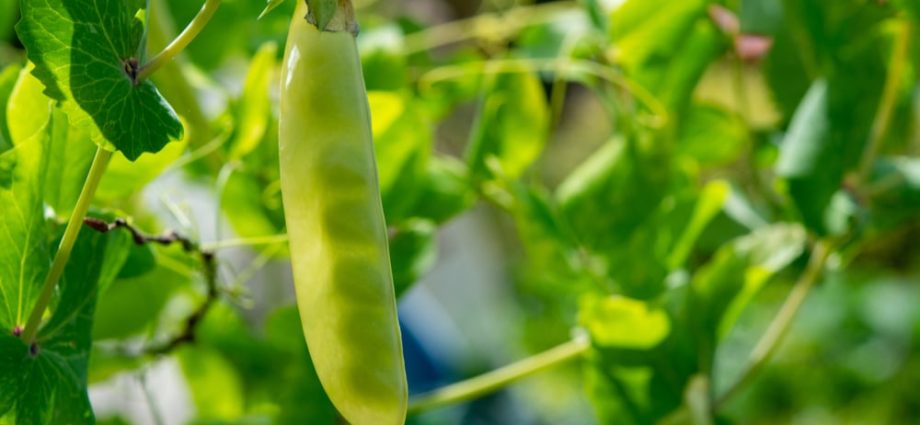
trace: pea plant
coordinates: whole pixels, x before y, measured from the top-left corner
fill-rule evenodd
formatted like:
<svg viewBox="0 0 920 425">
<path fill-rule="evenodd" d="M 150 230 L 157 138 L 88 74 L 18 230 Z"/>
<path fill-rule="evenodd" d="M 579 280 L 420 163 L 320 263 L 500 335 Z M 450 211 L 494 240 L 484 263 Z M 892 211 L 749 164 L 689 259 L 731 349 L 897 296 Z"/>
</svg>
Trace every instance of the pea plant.
<svg viewBox="0 0 920 425">
<path fill-rule="evenodd" d="M 920 3 L 914 0 L 585 0 L 540 1 L 282 0 L 0 0 L 0 332 L 0 425 L 133 424 L 139 415 L 102 412 L 94 389 L 125 376 L 139 381 L 147 396 L 148 424 L 172 424 L 154 401 L 158 389 L 144 378 L 161 364 L 177 364 L 192 408 L 181 424 L 357 424 L 564 423 L 568 424 L 913 423 L 920 420 L 920 243 Z M 450 228 L 475 215 L 479 232 L 503 250 L 501 281 L 521 319 L 503 346 L 480 349 L 521 354 L 505 363 L 438 359 L 397 303 L 444 277 L 440 264 L 464 247 L 445 247 Z M 186 191 L 162 193 L 164 181 L 179 181 Z M 278 303 L 263 300 L 270 291 L 283 292 Z"/>
</svg>

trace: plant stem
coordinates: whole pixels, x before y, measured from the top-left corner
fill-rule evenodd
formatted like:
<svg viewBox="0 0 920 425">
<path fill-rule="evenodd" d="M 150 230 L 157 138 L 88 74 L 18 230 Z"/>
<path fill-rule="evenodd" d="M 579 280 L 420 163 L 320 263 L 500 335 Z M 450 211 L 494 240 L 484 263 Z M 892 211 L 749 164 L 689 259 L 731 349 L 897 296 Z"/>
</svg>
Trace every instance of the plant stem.
<svg viewBox="0 0 920 425">
<path fill-rule="evenodd" d="M 252 247 L 256 246 L 280 244 L 288 242 L 288 234 L 277 234 L 279 235 L 274 235 L 246 238 L 229 239 L 205 243 L 202 244 L 202 250 L 215 251 L 223 249 L 241 247 Z"/>
<path fill-rule="evenodd" d="M 433 85 L 441 81 L 465 78 L 472 75 L 491 75 L 541 72 L 552 72 L 558 74 L 587 74 L 603 80 L 626 91 L 638 100 L 651 111 L 651 115 L 647 117 L 641 117 L 650 128 L 662 128 L 667 124 L 669 117 L 667 109 L 658 98 L 639 84 L 621 75 L 609 66 L 588 60 L 558 58 L 546 59 L 518 59 L 499 59 L 438 67 L 426 72 L 417 81 L 421 91 L 430 89 Z M 578 81 L 574 78 L 562 78 Z"/>
<path fill-rule="evenodd" d="M 197 94 L 188 77 L 184 68 L 180 61 L 174 61 L 161 67 L 154 78 L 157 87 L 163 95 L 176 110 L 181 110 L 183 116 L 187 121 L 189 145 L 193 148 L 199 148 L 211 139 L 210 123 L 198 100 Z M 149 9 L 148 32 L 148 49 L 152 51 L 164 48 L 175 36 L 176 32 L 167 0 L 151 0 Z"/>
<path fill-rule="evenodd" d="M 205 0 L 204 4 L 199 12 L 182 32 L 167 46 L 158 54 L 139 69 L 137 80 L 141 81 L 145 79 L 184 50 L 197 35 L 202 31 L 214 14 L 220 5 L 221 0 Z"/>
<path fill-rule="evenodd" d="M 808 294 L 821 275 L 831 251 L 830 243 L 820 240 L 815 246 L 807 267 L 796 283 L 786 300 L 764 334 L 751 352 L 748 364 L 736 382 L 721 396 L 716 400 L 713 406 L 715 410 L 719 410 L 749 382 L 769 360 L 787 333 L 793 320 Z"/>
<path fill-rule="evenodd" d="M 579 337 L 543 352 L 506 366 L 461 382 L 455 383 L 411 399 L 408 410 L 410 414 L 432 409 L 446 405 L 476 398 L 505 387 L 509 384 L 583 355 L 588 351 L 590 344 L 587 338 Z"/>
<path fill-rule="evenodd" d="M 865 183 L 873 169 L 878 152 L 890 125 L 892 115 L 898 96 L 898 91 L 908 64 L 911 38 L 911 23 L 906 19 L 901 22 L 901 27 L 897 34 L 879 107 L 873 121 L 869 140 L 862 157 L 859 170 L 859 185 Z"/>
<path fill-rule="evenodd" d="M 577 3 L 569 1 L 527 6 L 520 6 L 501 13 L 481 14 L 471 18 L 454 21 L 431 27 L 421 31 L 407 35 L 404 39 L 404 53 L 409 54 L 420 52 L 470 39 L 485 37 L 496 38 L 512 35 L 526 27 L 540 24 L 557 18 L 561 14 L 578 8 Z"/>
<path fill-rule="evenodd" d="M 34 342 L 42 317 L 51 300 L 56 285 L 62 274 L 71 254 L 75 242 L 83 225 L 84 219 L 99 184 L 112 155 L 111 151 L 98 147 L 92 164 L 76 204 L 73 210 L 47 276 L 40 296 L 33 308 L 22 334 L 22 340 L 29 344 Z"/>
</svg>

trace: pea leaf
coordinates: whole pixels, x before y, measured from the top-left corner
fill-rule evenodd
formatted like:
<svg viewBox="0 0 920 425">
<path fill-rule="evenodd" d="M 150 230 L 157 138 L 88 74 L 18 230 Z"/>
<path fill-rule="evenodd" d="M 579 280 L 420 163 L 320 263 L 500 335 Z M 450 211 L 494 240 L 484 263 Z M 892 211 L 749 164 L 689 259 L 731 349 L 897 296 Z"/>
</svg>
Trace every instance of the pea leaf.
<svg viewBox="0 0 920 425">
<path fill-rule="evenodd" d="M 380 190 L 387 222 L 393 224 L 406 219 L 420 189 L 420 183 L 424 177 L 432 143 L 432 133 L 430 125 L 416 105 L 404 96 L 388 92 L 369 92 L 368 99 L 373 118 L 372 124 Z"/>
<path fill-rule="evenodd" d="M 11 91 L 6 109 L 6 113 L 9 124 L 10 140 L 11 144 L 15 146 L 30 138 L 38 132 L 43 130 L 50 117 L 52 100 L 42 94 L 43 86 L 41 82 L 31 74 L 35 68 L 30 63 L 20 72 Z"/>
<path fill-rule="evenodd" d="M 428 162 L 424 180 L 421 185 L 420 192 L 412 209 L 413 216 L 430 219 L 439 224 L 444 223 L 473 206 L 476 200 L 475 194 L 469 180 L 469 173 L 465 164 L 460 161 L 448 156 L 432 156 Z"/>
<path fill-rule="evenodd" d="M 737 159 L 742 153 L 748 138 L 747 129 L 743 121 L 738 117 L 723 109 L 712 105 L 694 104 L 688 111 L 680 128 L 679 141 L 677 148 L 678 153 L 693 158 L 701 164 L 711 166 L 725 165 Z"/>
<path fill-rule="evenodd" d="M 47 131 L 42 131 L 8 151 L 0 155 L 0 203 L 3 207 L 3 212 L 0 216 L 0 334 L 10 335 L 14 328 L 24 326 L 44 279 L 49 259 L 44 233 L 42 196 L 44 185 L 44 175 L 46 167 Z"/>
<path fill-rule="evenodd" d="M 241 237 L 247 238 L 276 235 L 283 232 L 284 226 L 284 218 L 280 196 L 280 186 L 276 176 L 266 180 L 264 176 L 256 175 L 244 169 L 234 171 L 227 180 L 221 193 L 221 209 L 227 217 L 235 232 Z"/>
<path fill-rule="evenodd" d="M 156 155 L 143 156 L 132 162 L 121 153 L 114 154 L 96 192 L 96 199 L 110 201 L 127 198 L 137 193 L 158 176 L 171 164 L 182 156 L 189 143 L 186 138 L 178 142 L 168 144 Z"/>
<path fill-rule="evenodd" d="M 635 300 L 619 296 L 612 296 L 604 298 L 589 297 L 584 300 L 579 311 L 579 320 L 587 328 L 591 335 L 593 344 L 603 347 L 612 347 L 634 349 L 650 349 L 661 343 L 668 335 L 670 331 L 670 322 L 665 311 L 651 306 L 643 301 Z"/>
<path fill-rule="evenodd" d="M 664 197 L 670 177 L 667 172 L 667 164 L 660 155 L 643 151 L 636 141 L 617 137 L 601 147 L 576 169 L 559 187 L 556 194 L 562 211 L 581 242 L 590 248 L 601 249 L 613 249 L 628 241 L 634 230 L 648 218 Z"/>
<path fill-rule="evenodd" d="M 141 334 L 155 324 L 166 304 L 179 288 L 188 284 L 189 278 L 164 267 L 159 267 L 148 273 L 140 276 L 118 279 L 100 296 L 96 311 L 96 321 L 93 328 L 93 336 L 95 340 L 116 339 L 124 339 Z"/>
<path fill-rule="evenodd" d="M 793 224 L 777 224 L 759 229 L 726 245 L 716 253 L 715 258 L 696 273 L 691 284 L 693 295 L 691 319 L 698 327 L 695 331 L 700 338 L 709 343 L 713 343 L 728 333 L 743 310 L 772 276 L 789 265 L 803 253 L 807 235 L 801 226 Z"/>
<path fill-rule="evenodd" d="M 87 138 L 86 129 L 70 125 L 67 115 L 59 108 L 53 108 L 51 117 L 50 142 L 48 153 L 48 168 L 46 176 L 47 180 L 44 193 L 45 201 L 53 210 L 58 217 L 62 219 L 68 217 L 76 203 L 94 157 L 95 145 Z"/>
<path fill-rule="evenodd" d="M 693 87 L 707 65 L 722 50 L 720 40 L 711 25 L 703 20 L 708 0 L 692 0 L 677 2 L 665 0 L 630 0 L 611 14 L 611 37 L 616 47 L 616 59 L 637 82 L 662 97 L 665 104 L 673 108 L 689 100 Z"/>
<path fill-rule="evenodd" d="M 0 154 L 12 147 L 12 143 L 9 128 L 9 123 L 5 112 L 14 86 L 18 78 L 21 67 L 15 64 L 5 67 L 0 74 Z"/>
<path fill-rule="evenodd" d="M 183 373 L 190 388 L 197 412 L 198 419 L 211 420 L 232 420 L 242 416 L 244 407 L 243 390 L 240 378 L 233 366 L 216 350 L 197 347 L 185 347 L 177 352 L 177 357 Z M 218 387 L 221 391 L 213 391 Z"/>
<path fill-rule="evenodd" d="M 402 30 L 395 24 L 383 26 L 362 30 L 361 35 L 357 40 L 366 87 L 368 91 L 396 91 L 405 86 L 408 80 L 408 69 L 407 58 L 404 52 L 404 43 Z"/>
<path fill-rule="evenodd" d="M 242 94 L 232 111 L 235 116 L 236 127 L 233 137 L 229 142 L 230 154 L 230 159 L 239 159 L 247 155 L 257 148 L 259 143 L 263 141 L 266 132 L 269 128 L 271 113 L 270 85 L 272 73 L 275 68 L 277 52 L 277 45 L 271 41 L 262 46 L 252 59 L 244 84 Z"/>
<path fill-rule="evenodd" d="M 475 124 L 467 154 L 467 158 L 473 180 L 487 180 L 499 176 L 510 179 L 519 178 L 540 155 L 547 140 L 550 119 L 548 107 L 539 78 L 530 72 L 520 73 L 495 75 L 489 78 L 486 84 L 486 95 L 481 103 L 478 118 Z"/>
<path fill-rule="evenodd" d="M 4 362 L 0 374 L 0 418 L 10 419 L 12 423 L 45 424 L 93 424 L 94 420 L 87 392 L 87 372 L 93 314 L 99 285 L 113 278 L 114 274 L 124 261 L 130 239 L 125 232 L 112 232 L 105 234 L 82 232 L 75 245 L 71 260 L 66 268 L 60 284 L 61 292 L 58 302 L 48 322 L 41 328 L 34 346 L 28 347 L 19 339 L 4 332 L 0 338 L 0 356 Z"/>
<path fill-rule="evenodd" d="M 137 3 L 118 0 L 22 0 L 22 19 L 17 26 L 17 32 L 27 50 L 27 55 L 36 67 L 34 73 L 42 82 L 49 97 L 63 102 L 74 126 L 92 125 L 93 140 L 100 144 L 110 143 L 132 161 L 145 152 L 156 153 L 171 140 L 179 139 L 184 131 L 176 114 L 150 81 L 135 82 L 137 62 L 142 59 L 143 24 L 137 17 Z"/>
</svg>

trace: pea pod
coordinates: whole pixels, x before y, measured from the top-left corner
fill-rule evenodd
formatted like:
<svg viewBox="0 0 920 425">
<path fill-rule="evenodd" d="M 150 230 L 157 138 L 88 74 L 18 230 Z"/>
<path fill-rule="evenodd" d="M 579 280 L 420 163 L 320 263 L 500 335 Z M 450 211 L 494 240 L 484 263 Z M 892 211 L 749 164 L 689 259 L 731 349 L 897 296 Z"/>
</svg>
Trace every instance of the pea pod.
<svg viewBox="0 0 920 425">
<path fill-rule="evenodd" d="M 345 419 L 354 425 L 387 425 L 404 424 L 407 404 L 407 386 L 388 249 L 386 229 L 377 179 L 368 103 L 354 33 L 355 25 L 350 0 L 309 1 L 315 12 L 307 18 L 305 0 L 299 0 L 290 28 L 283 65 L 280 107 L 280 168 L 282 191 L 298 305 L 307 344 L 321 382 L 330 399 Z M 331 13 L 328 8 L 331 3 L 336 7 Z"/>
</svg>

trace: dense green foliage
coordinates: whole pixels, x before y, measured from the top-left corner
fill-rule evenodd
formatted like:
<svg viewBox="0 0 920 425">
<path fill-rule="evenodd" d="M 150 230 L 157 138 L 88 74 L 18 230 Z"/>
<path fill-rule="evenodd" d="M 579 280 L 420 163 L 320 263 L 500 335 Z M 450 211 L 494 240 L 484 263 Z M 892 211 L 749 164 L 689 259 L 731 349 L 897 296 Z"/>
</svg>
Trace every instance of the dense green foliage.
<svg viewBox="0 0 920 425">
<path fill-rule="evenodd" d="M 579 424 L 850 423 L 895 424 L 920 422 L 920 179 L 920 3 L 913 0 L 590 0 L 550 2 L 356 1 L 361 30 L 358 42 L 366 84 L 396 293 L 405 297 L 442 277 L 437 267 L 468 247 L 445 246 L 445 233 L 458 223 L 501 249 L 502 288 L 513 294 L 507 309 L 523 315 L 506 338 L 506 347 L 479 347 L 484 351 L 538 353 L 575 338 L 563 356 L 534 356 L 546 374 L 514 385 L 513 398 L 488 398 L 465 409 L 439 409 L 419 392 L 445 380 L 414 381 L 409 356 L 410 423 L 568 423 Z M 279 69 L 295 0 L 275 1 L 260 20 L 265 3 L 248 0 L 205 1 L 207 19 L 194 19 L 202 4 L 187 0 L 4 0 L 0 2 L 0 305 L 0 424 L 118 424 L 161 415 L 145 377 L 172 364 L 183 377 L 190 410 L 181 420 L 194 424 L 336 424 L 340 420 L 318 381 L 292 300 L 290 276 L 270 267 L 290 268 L 278 167 Z M 146 390 L 151 413 L 97 407 L 93 391 L 127 376 Z M 146 67 L 177 35 L 190 20 L 200 32 L 175 59 Z M 500 366 L 478 359 L 449 359 L 452 380 Z M 461 385 L 468 398 L 486 393 Z"/>
</svg>

